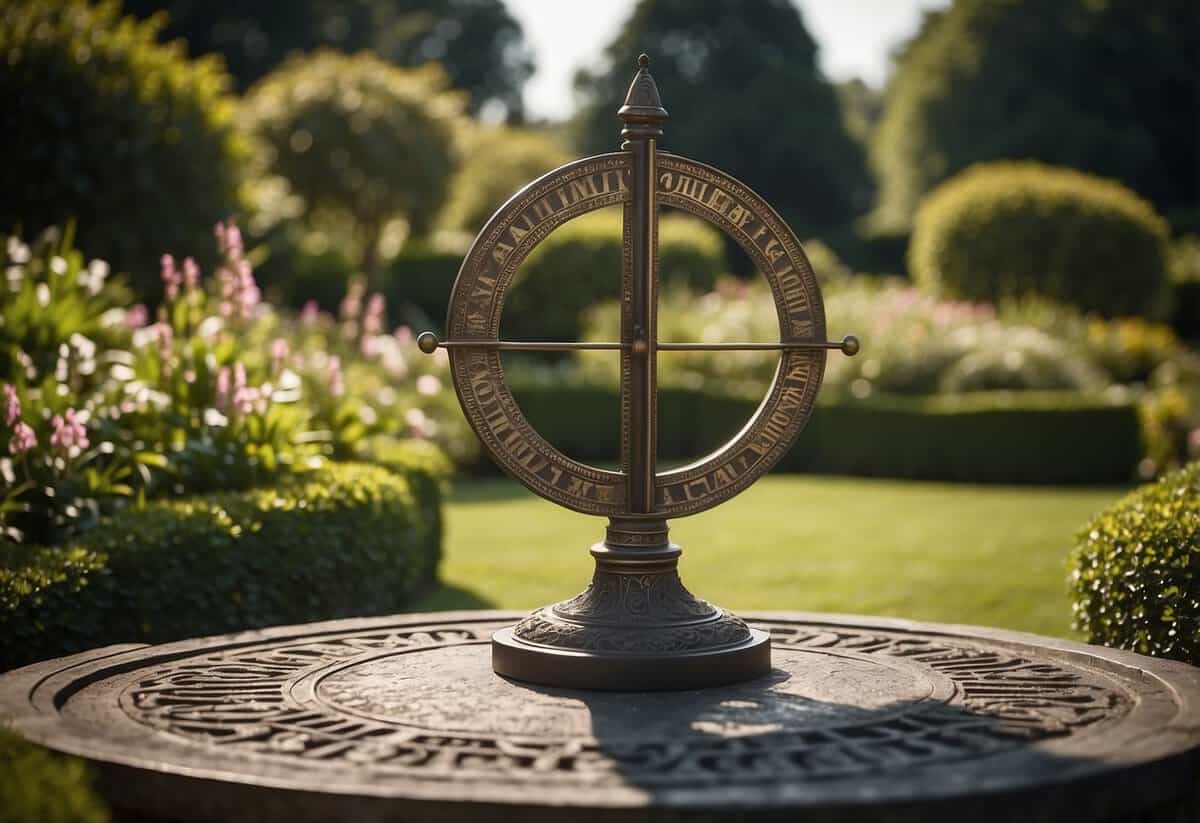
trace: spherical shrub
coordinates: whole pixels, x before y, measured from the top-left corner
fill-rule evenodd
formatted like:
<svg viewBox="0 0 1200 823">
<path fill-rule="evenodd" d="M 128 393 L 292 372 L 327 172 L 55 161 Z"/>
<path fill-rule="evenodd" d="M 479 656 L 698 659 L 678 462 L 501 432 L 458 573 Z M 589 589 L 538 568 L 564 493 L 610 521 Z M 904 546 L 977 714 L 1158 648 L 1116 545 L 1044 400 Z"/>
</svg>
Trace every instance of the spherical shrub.
<svg viewBox="0 0 1200 823">
<path fill-rule="evenodd" d="M 156 41 L 164 19 L 141 21 L 121 17 L 117 2 L 15 0 L 0 5 L 0 130 L 5 135 L 6 161 L 0 165 L 0 225 L 6 230 L 20 226 L 26 234 L 75 218 L 80 246 L 111 263 L 118 271 L 131 271 L 137 288 L 152 295 L 158 293 L 158 259 L 164 249 L 209 249 L 213 224 L 237 207 L 237 190 L 242 156 L 226 74 L 214 59 L 188 61 L 181 42 L 162 45 Z"/>
<path fill-rule="evenodd" d="M 615 299 L 619 294 L 623 255 L 621 210 L 612 208 L 577 217 L 550 234 L 521 264 L 513 289 L 506 298 L 502 327 L 507 335 L 572 340 L 579 337 L 583 312 L 601 301 Z M 680 214 L 669 214 L 659 220 L 659 274 L 663 285 L 677 284 L 708 292 L 726 267 L 721 237 L 716 230 L 695 218 Z"/>
<path fill-rule="evenodd" d="M 260 169 L 286 181 L 291 192 L 301 198 L 308 223 L 341 235 L 351 248 L 356 262 L 368 276 L 375 276 L 380 242 L 389 221 L 404 220 L 417 235 L 430 229 L 446 198 L 457 159 L 453 139 L 465 98 L 447 90 L 447 80 L 440 68 L 402 69 L 366 52 L 351 56 L 325 50 L 294 57 L 250 89 L 242 108 L 243 123 L 256 138 Z"/>
<path fill-rule="evenodd" d="M 1089 641 L 1200 665 L 1200 461 L 1151 484 L 1143 486 L 1095 518 L 1081 533 L 1070 560 L 1071 571 L 1069 581 L 1076 628 L 1088 634 Z"/>
<path fill-rule="evenodd" d="M 1148 203 L 1118 183 L 1074 171 L 1028 162 L 1000 162 L 977 165 L 935 189 L 917 212 L 909 254 L 909 266 L 915 280 L 923 286 L 954 296 L 981 301 L 1036 293 L 1108 315 L 1146 314 L 1159 315 L 1165 312 L 1169 289 L 1166 259 L 1167 226 Z"/>
</svg>

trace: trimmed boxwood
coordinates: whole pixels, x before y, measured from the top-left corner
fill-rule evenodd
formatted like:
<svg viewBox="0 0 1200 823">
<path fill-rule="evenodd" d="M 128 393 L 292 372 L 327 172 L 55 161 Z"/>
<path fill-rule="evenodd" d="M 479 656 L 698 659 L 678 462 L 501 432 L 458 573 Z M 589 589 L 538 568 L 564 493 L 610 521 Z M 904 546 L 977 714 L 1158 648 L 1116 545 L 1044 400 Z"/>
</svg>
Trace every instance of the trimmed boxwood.
<svg viewBox="0 0 1200 823">
<path fill-rule="evenodd" d="M 1069 587 L 1076 629 L 1084 632 L 1091 642 L 1200 665 L 1200 461 L 1150 484 L 1141 487 L 1096 517 L 1081 532 L 1070 560 Z"/>
<path fill-rule="evenodd" d="M 109 812 L 91 787 L 91 775 L 86 764 L 80 759 L 61 756 L 27 742 L 11 733 L 0 731 L 0 823 L 104 823 L 110 819 Z"/>
<path fill-rule="evenodd" d="M 820 401 L 806 429 L 776 470 L 952 481 L 1028 483 L 1125 483 L 1132 477 L 1143 452 L 1137 410 L 1134 402 L 1068 392 L 980 392 L 961 395 L 918 397 L 875 397 L 862 401 Z M 509 378 L 523 413 L 544 437 L 576 460 L 614 462 L 619 441 L 619 405 L 616 387 L 584 380 L 566 383 L 515 373 Z M 705 454 L 737 433 L 754 412 L 761 398 L 739 397 L 665 386 L 659 396 L 659 456 L 666 463 Z"/>
<path fill-rule="evenodd" d="M 0 226 L 5 232 L 19 225 L 27 235 L 74 217 L 80 246 L 129 274 L 142 296 L 155 296 L 161 288 L 157 262 L 164 249 L 196 254 L 212 247 L 212 225 L 239 209 L 245 147 L 234 122 L 236 99 L 229 94 L 230 80 L 216 57 L 188 60 L 184 42 L 159 43 L 166 18 L 162 15 L 143 21 L 121 15 L 119 1 L 0 2 L 0 133 L 4 134 L 6 162 L 0 165 Z"/>
<path fill-rule="evenodd" d="M 916 216 L 909 254 L 910 272 L 919 284 L 950 296 L 979 301 L 1038 294 L 1111 316 L 1137 314 L 1164 315 L 1169 303 L 1170 287 L 1167 262 L 1168 226 L 1149 203 L 1119 183 L 1071 170 L 1030 162 L 995 162 L 974 166 L 935 189 L 922 204 Z"/>
<path fill-rule="evenodd" d="M 24 547 L 6 552 L 0 564 L 0 669 L 117 642 L 158 642 L 287 623 L 384 613 L 402 609 L 434 576 L 440 552 L 439 489 L 412 466 L 403 473 L 363 464 L 335 464 L 286 479 L 273 487 L 154 502 L 141 509 L 127 508 L 66 547 Z"/>
</svg>

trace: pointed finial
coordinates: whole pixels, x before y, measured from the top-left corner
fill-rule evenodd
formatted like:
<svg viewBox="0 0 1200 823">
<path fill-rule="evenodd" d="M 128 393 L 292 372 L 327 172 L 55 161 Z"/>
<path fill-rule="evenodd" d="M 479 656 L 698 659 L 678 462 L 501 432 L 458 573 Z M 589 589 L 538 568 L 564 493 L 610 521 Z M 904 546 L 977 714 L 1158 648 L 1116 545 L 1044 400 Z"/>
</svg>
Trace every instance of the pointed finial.
<svg viewBox="0 0 1200 823">
<path fill-rule="evenodd" d="M 626 126 L 621 131 L 623 149 L 630 140 L 656 138 L 662 136 L 662 124 L 669 116 L 662 104 L 656 84 L 648 70 L 650 59 L 648 55 L 644 53 L 638 57 L 638 70 L 629 88 L 624 104 L 618 111 L 618 115 Z"/>
</svg>

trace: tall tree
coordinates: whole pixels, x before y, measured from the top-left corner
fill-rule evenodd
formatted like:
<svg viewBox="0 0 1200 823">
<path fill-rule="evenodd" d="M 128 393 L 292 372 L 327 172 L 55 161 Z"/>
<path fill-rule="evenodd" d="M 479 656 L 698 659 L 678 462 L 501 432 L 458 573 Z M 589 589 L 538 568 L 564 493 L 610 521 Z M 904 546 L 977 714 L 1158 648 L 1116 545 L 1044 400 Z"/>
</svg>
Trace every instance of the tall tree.
<svg viewBox="0 0 1200 823">
<path fill-rule="evenodd" d="M 640 51 L 652 57 L 651 69 L 670 114 L 662 144 L 665 149 L 722 167 L 756 189 L 806 235 L 844 222 L 868 205 L 870 186 L 863 151 L 844 126 L 835 90 L 817 68 L 817 47 L 794 4 L 788 0 L 641 0 L 606 52 L 607 67 L 599 73 L 580 72 L 575 81 L 584 102 L 576 122 L 578 142 L 591 151 L 615 149 L 619 130 L 615 110 L 622 102 Z"/>
<path fill-rule="evenodd" d="M 897 52 L 895 73 L 886 93 L 885 111 L 871 148 L 882 183 L 877 217 L 883 225 L 907 226 L 918 200 L 936 184 L 974 162 L 1008 158 L 1032 158 L 1122 180 L 1165 211 L 1196 208 L 1200 178 L 1197 107 L 1200 103 L 1200 26 L 1194 0 L 957 0 L 949 10 L 928 16 L 917 35 Z"/>
<path fill-rule="evenodd" d="M 258 0 L 252 3 L 228 3 L 209 0 L 126 0 L 127 9 L 142 16 L 165 10 L 169 18 L 165 35 L 187 39 L 191 54 L 221 53 L 241 90 L 274 69 L 292 51 L 329 47 L 348 53 L 370 48 L 385 60 L 405 67 L 433 61 L 441 63 L 454 86 L 469 92 L 471 111 L 491 110 L 509 120 L 523 120 L 521 90 L 534 65 L 519 23 L 510 15 L 502 0 Z"/>
</svg>

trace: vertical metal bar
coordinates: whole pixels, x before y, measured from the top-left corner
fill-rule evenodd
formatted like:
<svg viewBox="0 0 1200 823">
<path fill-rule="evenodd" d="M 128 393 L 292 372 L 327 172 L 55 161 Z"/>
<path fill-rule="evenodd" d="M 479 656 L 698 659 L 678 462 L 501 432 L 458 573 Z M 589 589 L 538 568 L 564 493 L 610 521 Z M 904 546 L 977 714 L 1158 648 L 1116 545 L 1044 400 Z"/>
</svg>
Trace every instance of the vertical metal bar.
<svg viewBox="0 0 1200 823">
<path fill-rule="evenodd" d="M 628 476 L 628 505 L 631 513 L 646 514 L 654 511 L 657 433 L 656 355 L 657 270 L 656 143 L 668 114 L 662 107 L 657 88 L 648 71 L 649 58 L 643 54 L 639 59 L 639 68 L 618 115 L 624 123 L 622 148 L 631 153 L 630 201 L 626 205 L 625 221 L 627 250 L 622 299 L 625 304 L 622 325 L 623 361 L 622 398 L 623 464 Z"/>
<path fill-rule="evenodd" d="M 631 140 L 633 159 L 631 187 L 632 229 L 631 244 L 630 313 L 631 321 L 629 347 L 629 396 L 627 405 L 629 441 L 629 503 L 632 513 L 646 513 L 652 511 L 654 503 L 655 443 L 654 327 L 655 277 L 655 200 L 653 179 L 655 143 L 653 139 Z"/>
</svg>

